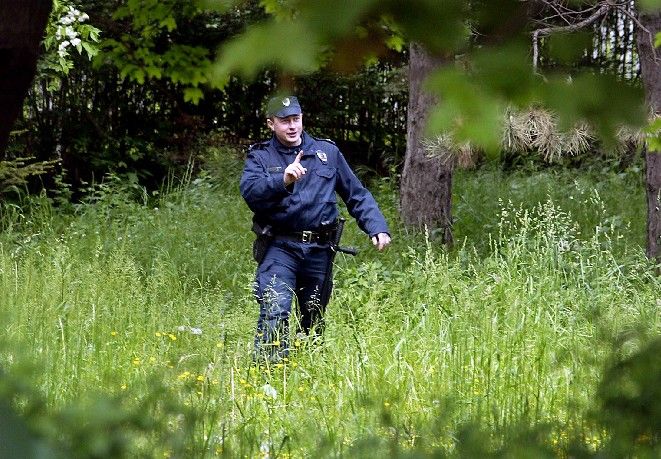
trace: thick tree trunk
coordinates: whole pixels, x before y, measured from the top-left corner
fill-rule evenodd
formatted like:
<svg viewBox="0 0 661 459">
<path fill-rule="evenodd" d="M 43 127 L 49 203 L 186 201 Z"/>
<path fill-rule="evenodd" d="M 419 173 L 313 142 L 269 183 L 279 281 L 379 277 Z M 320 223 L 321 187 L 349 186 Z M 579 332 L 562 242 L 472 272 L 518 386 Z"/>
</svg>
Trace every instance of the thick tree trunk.
<svg viewBox="0 0 661 459">
<path fill-rule="evenodd" d="M 52 0 L 0 0 L 0 158 L 6 147 L 10 131 L 21 110 L 24 98 L 30 86 L 35 74 L 40 45 L 52 6 Z"/>
<path fill-rule="evenodd" d="M 642 27 L 638 27 L 637 36 L 637 42 L 641 71 L 641 76 L 645 90 L 647 102 L 652 113 L 657 116 L 661 116 L 661 49 L 654 49 L 653 44 L 655 35 L 661 31 L 661 10 L 651 14 L 641 14 L 639 20 Z M 646 163 L 646 176 L 648 213 L 647 218 L 647 257 L 661 261 L 661 152 L 653 152 L 645 151 Z"/>
<path fill-rule="evenodd" d="M 407 147 L 400 189 L 401 203 L 401 216 L 406 225 L 421 228 L 427 226 L 434 234 L 439 228 L 441 240 L 450 246 L 453 241 L 452 230 L 451 201 L 453 166 L 452 161 L 445 161 L 439 157 L 429 157 L 423 146 L 425 126 L 429 110 L 438 101 L 423 89 L 423 81 L 431 71 L 443 64 L 440 60 L 431 58 L 419 45 L 413 44 L 410 47 L 408 116 L 407 123 Z"/>
</svg>

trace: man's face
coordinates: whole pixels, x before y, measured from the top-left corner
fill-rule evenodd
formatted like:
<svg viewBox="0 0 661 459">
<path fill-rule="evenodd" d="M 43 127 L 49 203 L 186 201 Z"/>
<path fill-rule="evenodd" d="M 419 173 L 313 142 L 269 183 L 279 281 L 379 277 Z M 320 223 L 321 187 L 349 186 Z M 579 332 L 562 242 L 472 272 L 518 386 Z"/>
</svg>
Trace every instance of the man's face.
<svg viewBox="0 0 661 459">
<path fill-rule="evenodd" d="M 291 147 L 300 145 L 302 141 L 301 134 L 303 129 L 302 120 L 302 114 L 299 114 L 281 118 L 274 116 L 268 119 L 267 120 L 267 125 L 274 133 L 276 137 L 283 145 Z"/>
</svg>

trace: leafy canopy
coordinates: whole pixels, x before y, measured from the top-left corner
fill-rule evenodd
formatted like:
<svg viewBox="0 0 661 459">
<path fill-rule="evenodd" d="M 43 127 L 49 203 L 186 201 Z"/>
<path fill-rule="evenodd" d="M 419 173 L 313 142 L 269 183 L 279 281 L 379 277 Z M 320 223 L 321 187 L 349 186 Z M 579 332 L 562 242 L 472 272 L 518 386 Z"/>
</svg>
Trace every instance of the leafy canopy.
<svg viewBox="0 0 661 459">
<path fill-rule="evenodd" d="M 143 84 L 147 80 L 168 80 L 183 87 L 184 101 L 196 103 L 203 97 L 202 85 L 215 86 L 210 79 L 211 53 L 206 47 L 196 43 L 186 43 L 188 28 L 203 25 L 209 27 L 213 25 L 203 20 L 204 11 L 193 2 L 181 0 L 128 0 L 114 12 L 113 19 L 124 26 L 125 31 L 114 38 L 106 38 L 102 44 L 103 52 L 98 63 L 109 61 L 119 69 L 121 77 Z"/>
<path fill-rule="evenodd" d="M 262 4 L 270 15 L 221 47 L 214 68 L 214 81 L 224 82 L 234 73 L 253 80 L 264 68 L 276 68 L 286 75 L 306 74 L 322 68 L 343 71 L 351 71 L 377 56 L 405 41 L 418 43 L 446 64 L 437 67 L 428 78 L 428 89 L 439 101 L 429 116 L 429 135 L 450 131 L 458 141 L 469 140 L 488 151 L 497 151 L 501 138 L 503 113 L 511 106 L 523 108 L 533 105 L 548 107 L 557 113 L 561 126 L 569 126 L 581 121 L 589 121 L 603 140 L 612 140 L 618 125 L 643 126 L 646 118 L 642 91 L 610 75 L 598 72 L 582 73 L 558 70 L 541 75 L 531 67 L 529 3 L 512 0 L 466 2 L 457 0 L 321 0 L 313 2 L 302 0 L 263 0 Z M 646 0 L 644 7 L 654 7 L 655 0 Z M 220 7 L 219 3 L 208 0 L 206 5 Z M 232 2 L 224 1 L 222 8 L 232 7 Z"/>
</svg>

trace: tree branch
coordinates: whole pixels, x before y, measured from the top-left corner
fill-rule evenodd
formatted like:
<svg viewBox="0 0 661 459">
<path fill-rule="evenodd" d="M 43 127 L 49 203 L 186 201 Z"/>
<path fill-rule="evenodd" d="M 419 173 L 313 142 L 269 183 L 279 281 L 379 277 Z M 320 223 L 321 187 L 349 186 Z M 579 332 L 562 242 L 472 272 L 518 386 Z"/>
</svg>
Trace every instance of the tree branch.
<svg viewBox="0 0 661 459">
<path fill-rule="evenodd" d="M 538 29 L 532 32 L 533 48 L 533 68 L 537 70 L 538 59 L 539 55 L 538 44 L 540 36 L 546 36 L 555 33 L 566 33 L 579 30 L 592 24 L 607 14 L 616 5 L 604 0 L 593 14 L 583 20 L 564 26 L 551 26 Z"/>
</svg>

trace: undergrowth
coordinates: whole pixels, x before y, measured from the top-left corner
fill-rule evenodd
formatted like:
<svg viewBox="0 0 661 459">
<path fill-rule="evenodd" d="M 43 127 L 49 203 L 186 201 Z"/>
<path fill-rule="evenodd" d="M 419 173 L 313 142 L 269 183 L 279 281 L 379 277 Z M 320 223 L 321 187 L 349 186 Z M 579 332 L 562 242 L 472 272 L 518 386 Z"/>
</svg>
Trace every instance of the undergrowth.
<svg viewBox="0 0 661 459">
<path fill-rule="evenodd" d="M 502 457 L 587 457 L 633 451 L 641 456 L 659 454 L 660 397 L 649 399 L 659 375 L 660 285 L 640 247 L 642 209 L 630 203 L 635 180 L 627 174 L 597 178 L 569 174 L 508 175 L 492 170 L 458 175 L 454 230 L 460 243 L 449 252 L 423 234 L 408 233 L 396 220 L 397 195 L 389 178 L 371 185 L 391 224 L 395 243 L 385 254 L 377 254 L 354 222 L 347 225 L 345 244 L 359 247 L 358 257 L 337 257 L 335 292 L 326 317 L 326 331 L 321 344 L 292 339 L 296 350 L 287 362 L 269 368 L 253 366 L 250 354 L 258 309 L 250 293 L 255 267 L 250 256 L 250 213 L 238 194 L 239 161 L 220 156 L 209 171 L 172 180 L 159 192 L 148 193 L 132 184 L 112 177 L 92 189 L 89 200 L 63 213 L 44 196 L 27 198 L 21 205 L 2 204 L 0 247 L 0 309 L 3 319 L 1 411 L 17 421 L 8 445 L 28 445 L 54 457 L 339 457 Z M 637 421 L 625 425 L 613 420 L 628 413 Z"/>
</svg>

